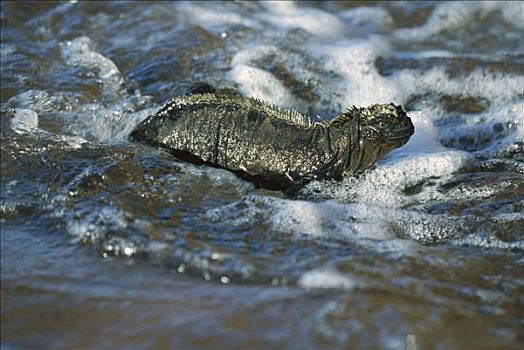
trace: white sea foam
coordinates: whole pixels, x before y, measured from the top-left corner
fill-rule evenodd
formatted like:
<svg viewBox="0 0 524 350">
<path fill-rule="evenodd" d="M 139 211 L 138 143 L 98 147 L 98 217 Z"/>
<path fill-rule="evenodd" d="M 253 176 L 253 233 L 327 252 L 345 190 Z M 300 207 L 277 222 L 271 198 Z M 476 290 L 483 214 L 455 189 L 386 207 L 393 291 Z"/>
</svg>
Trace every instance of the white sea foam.
<svg viewBox="0 0 524 350">
<path fill-rule="evenodd" d="M 116 65 L 112 61 L 101 54 L 93 50 L 93 44 L 90 38 L 83 36 L 67 42 L 62 48 L 62 56 L 68 65 L 79 66 L 98 69 L 100 78 L 105 79 L 114 79 L 117 81 L 121 81 L 121 75 Z"/>
<path fill-rule="evenodd" d="M 332 72 L 342 78 L 329 88 L 328 94 L 337 91 L 341 98 L 337 102 L 342 106 L 360 105 L 364 106 L 377 103 L 403 102 L 406 98 L 397 84 L 380 75 L 375 67 L 374 62 L 378 56 L 386 54 L 389 50 L 387 42 L 378 37 L 374 37 L 368 40 L 355 39 L 339 41 L 333 44 L 311 44 L 308 49 L 309 53 L 323 63 L 323 69 L 328 72 Z"/>
<path fill-rule="evenodd" d="M 415 239 L 426 239 L 430 237 L 433 229 L 428 220 L 423 220 L 424 215 L 419 213 L 420 218 L 414 213 L 404 213 L 403 211 L 377 207 L 366 204 L 347 204 L 334 201 L 313 202 L 309 201 L 281 199 L 251 195 L 247 195 L 240 200 L 231 204 L 211 209 L 202 214 L 201 219 L 229 230 L 257 225 L 263 222 L 271 227 L 271 231 L 293 236 L 298 239 L 315 239 L 328 237 L 349 242 L 355 245 L 374 251 L 378 251 L 399 256 L 411 254 L 414 248 L 412 240 L 399 239 L 397 231 L 392 229 L 391 223 L 398 224 L 397 228 L 408 227 L 407 223 L 413 222 L 411 228 L 412 232 L 406 235 Z"/>
<path fill-rule="evenodd" d="M 78 241 L 85 241 L 89 240 L 94 241 L 102 239 L 105 237 L 105 233 L 110 229 L 126 229 L 128 222 L 123 211 L 110 207 L 104 207 L 97 211 L 88 213 L 80 218 L 75 218 L 71 217 L 66 220 L 66 229 L 69 234 L 73 236 L 73 240 Z"/>
<path fill-rule="evenodd" d="M 482 97 L 501 105 L 505 102 L 518 99 L 524 85 L 524 76 L 515 75 L 511 76 L 506 74 L 489 72 L 484 70 L 476 70 L 464 76 L 463 75 L 454 78 L 449 76 L 442 67 L 436 67 L 428 71 L 423 72 L 410 70 L 403 70 L 393 76 L 392 80 L 397 86 L 401 86 L 412 94 L 437 93 L 443 95 L 473 96 Z"/>
<path fill-rule="evenodd" d="M 112 61 L 93 49 L 94 45 L 89 37 L 83 36 L 64 43 L 61 48 L 61 55 L 67 65 L 83 67 L 95 71 L 100 79 L 105 93 L 109 95 L 114 95 L 120 90 L 124 82 L 124 80 L 119 70 L 113 61 Z"/>
<path fill-rule="evenodd" d="M 39 119 L 38 114 L 36 111 L 29 109 L 17 108 L 10 111 L 13 115 L 10 121 L 11 126 L 11 130 L 18 134 L 28 134 L 32 136 L 42 137 L 57 143 L 57 144 L 48 145 L 47 148 L 51 148 L 58 147 L 62 149 L 77 149 L 83 147 L 88 141 L 81 137 L 68 135 L 57 135 L 39 128 Z M 33 148 L 25 151 L 38 152 L 43 151 L 43 148 Z"/>
<path fill-rule="evenodd" d="M 314 81 L 316 86 L 315 92 L 320 98 L 312 109 L 322 109 L 327 103 L 331 106 L 338 106 L 342 110 L 353 105 L 368 105 L 374 103 L 387 103 L 391 102 L 402 103 L 406 100 L 407 96 L 403 89 L 400 89 L 397 82 L 386 78 L 380 75 L 375 67 L 374 62 L 378 56 L 387 54 L 389 49 L 387 43 L 379 37 L 368 40 L 344 40 L 328 44 L 320 40 L 310 42 L 304 47 L 300 58 L 293 56 L 297 53 L 288 53 L 288 57 L 280 58 L 281 50 L 273 46 L 264 45 L 253 47 L 247 47 L 237 52 L 232 61 L 232 68 L 229 74 L 229 78 L 239 85 L 240 90 L 243 94 L 263 99 L 284 107 L 301 109 L 301 95 L 294 96 L 280 80 L 269 72 L 257 67 L 261 59 L 278 55 L 277 63 L 282 64 L 288 68 L 296 78 L 305 81 Z M 327 83 L 322 75 L 303 67 L 312 62 L 316 63 L 322 72 L 335 77 Z"/>
<path fill-rule="evenodd" d="M 466 147 L 474 154 L 485 156 L 503 154 L 507 152 L 513 153 L 518 152 L 523 153 L 524 151 L 518 144 L 524 142 L 524 102 L 520 101 L 508 102 L 504 105 L 496 105 L 483 112 L 473 116 L 467 116 L 462 124 L 453 128 L 442 128 L 440 132 L 440 139 L 451 145 L 459 147 Z M 469 140 L 466 146 L 460 141 L 465 139 Z"/>
<path fill-rule="evenodd" d="M 441 119 L 458 119 L 462 121 L 458 124 L 454 123 L 440 126 L 437 138 L 448 145 L 484 155 L 508 152 L 514 152 L 517 145 L 524 137 L 524 104 L 521 97 L 524 80 L 524 76 L 495 73 L 480 69 L 475 70 L 466 75 L 455 77 L 450 77 L 443 68 L 436 67 L 427 71 L 410 70 L 405 69 L 393 75 L 390 79 L 394 86 L 401 87 L 405 96 L 444 96 L 471 97 L 489 102 L 485 110 L 472 114 L 465 114 L 459 111 L 450 111 L 435 103 L 426 103 L 422 102 L 419 106 L 424 114 L 434 121 Z"/>
<path fill-rule="evenodd" d="M 259 98 L 282 107 L 295 108 L 301 104 L 299 102 L 300 96 L 294 96 L 280 80 L 270 72 L 258 67 L 260 61 L 272 57 L 277 57 L 275 63 L 279 64 L 282 63 L 298 78 L 305 79 L 311 75 L 303 68 L 304 62 L 304 57 L 298 53 L 289 53 L 281 63 L 279 57 L 280 51 L 276 46 L 270 45 L 258 45 L 240 50 L 234 55 L 231 63 L 232 67 L 227 77 L 235 82 L 238 86 L 239 91 L 244 95 Z"/>
<path fill-rule="evenodd" d="M 284 232 L 290 234 L 295 234 L 306 235 L 316 237 L 334 235 L 338 234 L 355 236 L 360 234 L 354 222 L 354 218 L 352 214 L 354 208 L 343 206 L 338 203 L 329 201 L 321 203 L 317 203 L 305 201 L 298 201 L 276 200 L 271 202 L 271 214 L 268 219 L 274 229 L 280 232 Z M 371 230 L 364 233 L 365 238 L 385 238 L 383 232 L 372 232 Z"/>
<path fill-rule="evenodd" d="M 367 203 L 354 203 L 346 204 L 333 201 L 318 202 L 279 200 L 272 201 L 266 209 L 271 210 L 267 220 L 275 231 L 297 236 L 303 239 L 307 236 L 313 238 L 330 237 L 347 241 L 355 245 L 374 251 L 399 255 L 410 255 L 414 247 L 412 241 L 404 239 L 408 238 L 417 241 L 428 242 L 447 240 L 455 236 L 463 223 L 459 220 L 453 220 L 446 216 L 432 215 L 409 210 L 389 208 Z M 381 192 L 376 195 L 381 196 Z"/>
<path fill-rule="evenodd" d="M 285 5 L 285 6 L 268 3 L 265 7 L 271 11 L 267 12 L 261 12 L 256 15 L 266 24 L 285 29 L 299 28 L 304 30 L 311 34 L 323 39 L 334 40 L 344 35 L 346 28 L 342 22 L 335 16 L 327 12 L 317 9 Z"/>
<path fill-rule="evenodd" d="M 266 9 L 275 13 L 280 14 L 292 13 L 296 11 L 297 10 L 297 6 L 298 5 L 293 2 L 289 1 L 261 1 L 260 4 Z"/>
<path fill-rule="evenodd" d="M 7 106 L 19 106 L 12 109 L 11 129 L 18 133 L 33 133 L 60 142 L 64 142 L 71 148 L 77 148 L 86 143 L 88 139 L 99 142 L 114 143 L 123 141 L 137 124 L 153 112 L 155 108 L 136 110 L 145 104 L 148 98 L 139 96 L 132 96 L 113 105 L 106 107 L 99 103 L 85 104 L 71 114 L 72 107 L 63 96 L 55 96 L 43 91 L 28 90 L 28 91 L 13 97 L 7 102 Z M 64 131 L 71 134 L 55 134 L 39 128 L 39 113 L 51 113 L 59 114 L 63 118 L 69 119 Z"/>
<path fill-rule="evenodd" d="M 12 97 L 7 101 L 7 105 L 16 108 L 30 109 L 40 114 L 42 113 L 46 113 L 71 110 L 71 105 L 67 98 L 63 94 L 59 93 L 50 94 L 50 93 L 44 90 L 35 90 L 31 89 Z"/>
<path fill-rule="evenodd" d="M 62 57 L 68 65 L 83 67 L 95 71 L 100 79 L 103 90 L 103 97 L 108 96 L 120 96 L 115 104 L 107 106 L 96 102 L 84 105 L 77 111 L 74 119 L 70 124 L 70 131 L 99 142 L 112 143 L 123 141 L 138 123 L 152 113 L 153 109 L 144 109 L 137 111 L 138 107 L 143 107 L 149 98 L 141 96 L 139 91 L 133 96 L 128 96 L 127 91 L 123 88 L 124 80 L 118 68 L 111 60 L 94 50 L 94 45 L 90 38 L 84 36 L 77 38 L 62 45 Z"/>
<path fill-rule="evenodd" d="M 228 10 L 216 5 L 211 2 L 211 3 L 184 2 L 177 4 L 177 11 L 189 22 L 211 30 L 220 29 L 224 26 L 231 25 L 240 25 L 256 29 L 262 29 L 258 21 Z"/>
<path fill-rule="evenodd" d="M 11 120 L 11 129 L 17 133 L 30 133 L 38 129 L 38 115 L 35 111 L 28 109 L 22 109 L 21 108 L 13 110 L 14 117 Z"/>
<path fill-rule="evenodd" d="M 356 288 L 359 283 L 353 278 L 345 274 L 343 274 L 335 270 L 327 269 L 315 269 L 305 273 L 299 278 L 298 283 L 302 288 L 309 289 L 331 289 L 335 288 L 337 289 L 352 290 Z"/>
<path fill-rule="evenodd" d="M 64 217 L 65 221 L 66 230 L 72 237 L 72 242 L 83 242 L 100 243 L 103 251 L 103 256 L 113 255 L 129 257 L 144 249 L 144 245 L 142 240 L 130 238 L 128 233 L 135 228 L 144 229 L 149 224 L 139 219 L 134 219 L 126 212 L 114 207 L 109 206 L 105 206 L 94 210 L 90 210 L 86 208 L 79 209 L 73 212 L 66 211 L 56 214 Z"/>
<path fill-rule="evenodd" d="M 425 24 L 419 27 L 398 29 L 395 33 L 396 36 L 403 39 L 421 40 L 444 31 L 451 31 L 462 27 L 472 21 L 480 21 L 498 10 L 503 12 L 507 20 L 513 23 L 524 22 L 524 17 L 521 7 L 513 5 L 509 2 L 489 1 L 483 1 L 479 2 L 444 2 L 437 5 L 430 15 Z"/>
<path fill-rule="evenodd" d="M 277 47 L 272 45 L 256 45 L 256 46 L 245 48 L 247 49 L 240 50 L 236 53 L 232 59 L 231 63 L 233 67 L 237 65 L 250 64 L 256 60 L 264 57 L 265 56 L 273 55 L 277 55 L 279 51 Z"/>
<path fill-rule="evenodd" d="M 83 105 L 77 113 L 82 117 L 78 121 L 83 125 L 80 129 L 81 135 L 87 138 L 97 140 L 95 141 L 106 143 L 115 143 L 122 142 L 128 136 L 135 126 L 149 115 L 154 112 L 155 108 L 147 108 L 136 111 L 137 107 L 143 105 L 148 98 L 138 97 L 137 100 L 129 99 L 121 101 L 109 107 L 105 107 L 97 103 Z"/>
<path fill-rule="evenodd" d="M 239 84 L 240 91 L 247 96 L 258 98 L 283 107 L 291 107 L 294 105 L 293 98 L 289 91 L 283 86 L 283 84 L 270 73 L 264 70 L 244 64 L 238 64 L 232 68 L 229 74 L 230 79 Z"/>
<path fill-rule="evenodd" d="M 502 14 L 506 21 L 516 26 L 521 29 L 524 29 L 524 2 L 520 1 L 512 1 L 505 4 L 502 8 Z"/>
<path fill-rule="evenodd" d="M 370 7 L 363 6 L 337 12 L 337 16 L 351 29 L 349 31 L 352 36 L 367 36 L 371 33 L 384 33 L 393 29 L 394 21 L 393 19 L 387 10 L 379 7 Z"/>
<path fill-rule="evenodd" d="M 16 48 L 14 45 L 2 43 L 0 45 L 0 57 L 4 58 L 9 56 L 16 52 Z"/>
</svg>

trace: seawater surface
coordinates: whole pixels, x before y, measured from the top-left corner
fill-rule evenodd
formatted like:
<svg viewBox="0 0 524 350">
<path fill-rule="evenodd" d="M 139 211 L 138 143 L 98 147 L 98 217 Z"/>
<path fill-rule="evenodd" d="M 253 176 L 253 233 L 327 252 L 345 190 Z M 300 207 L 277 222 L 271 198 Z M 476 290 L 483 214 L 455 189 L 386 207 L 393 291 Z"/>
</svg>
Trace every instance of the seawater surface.
<svg viewBox="0 0 524 350">
<path fill-rule="evenodd" d="M 523 348 L 524 338 L 524 2 L 85 2 L 1 2 L 1 348 L 144 348 L 225 349 L 234 348 L 345 349 L 349 348 L 422 349 Z M 367 172 L 343 182 L 312 182 L 293 199 L 278 192 L 258 189 L 225 170 L 185 163 L 158 149 L 128 142 L 130 130 L 172 96 L 183 93 L 196 81 L 204 81 L 305 113 L 329 119 L 353 105 L 362 106 L 377 102 L 403 104 L 415 125 L 415 134 L 405 146 L 389 154 Z"/>
</svg>

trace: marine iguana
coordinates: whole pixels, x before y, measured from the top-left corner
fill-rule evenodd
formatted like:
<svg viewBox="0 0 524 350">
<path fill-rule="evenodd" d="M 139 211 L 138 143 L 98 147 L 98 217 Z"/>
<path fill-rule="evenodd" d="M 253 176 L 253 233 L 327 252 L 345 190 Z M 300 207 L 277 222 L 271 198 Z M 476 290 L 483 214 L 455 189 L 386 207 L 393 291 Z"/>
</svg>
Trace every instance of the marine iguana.
<svg viewBox="0 0 524 350">
<path fill-rule="evenodd" d="M 331 179 L 340 180 L 344 174 L 350 175 L 368 168 L 378 159 L 390 151 L 406 143 L 414 131 L 413 124 L 400 105 L 390 104 L 376 104 L 363 108 L 353 107 L 329 121 L 307 117 L 295 111 L 274 106 L 255 98 L 244 97 L 230 92 L 220 92 L 205 84 L 196 86 L 188 95 L 172 98 L 156 113 L 148 117 L 133 130 L 130 136 L 132 140 L 166 149 L 179 159 L 198 164 L 204 164 L 227 169 L 267 189 L 286 190 L 299 187 L 314 179 Z"/>
</svg>

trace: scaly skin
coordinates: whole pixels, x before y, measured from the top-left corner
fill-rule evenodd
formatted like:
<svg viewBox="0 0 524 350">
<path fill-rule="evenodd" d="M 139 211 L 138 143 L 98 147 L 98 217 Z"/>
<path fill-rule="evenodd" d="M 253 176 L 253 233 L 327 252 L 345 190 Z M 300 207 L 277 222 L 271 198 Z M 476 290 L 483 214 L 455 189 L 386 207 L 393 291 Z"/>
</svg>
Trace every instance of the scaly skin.
<svg viewBox="0 0 524 350">
<path fill-rule="evenodd" d="M 198 164 L 206 164 L 227 169 L 268 189 L 287 190 L 293 186 L 300 186 L 313 179 L 341 179 L 344 174 L 352 174 L 366 169 L 385 153 L 404 144 L 413 133 L 413 125 L 400 106 L 390 105 L 375 105 L 365 108 L 353 108 L 329 122 L 321 119 L 313 120 L 298 113 L 269 105 L 259 100 L 236 95 L 204 92 L 172 99 L 157 112 L 138 125 L 130 135 L 133 140 L 165 148 L 178 158 Z"/>
</svg>

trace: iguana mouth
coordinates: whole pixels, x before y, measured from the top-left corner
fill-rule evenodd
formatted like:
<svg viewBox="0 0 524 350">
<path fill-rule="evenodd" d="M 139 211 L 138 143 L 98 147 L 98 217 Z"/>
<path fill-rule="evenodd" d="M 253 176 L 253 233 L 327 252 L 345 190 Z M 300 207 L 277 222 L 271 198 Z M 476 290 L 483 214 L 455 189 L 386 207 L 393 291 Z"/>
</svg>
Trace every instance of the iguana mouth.
<svg viewBox="0 0 524 350">
<path fill-rule="evenodd" d="M 406 125 L 395 129 L 391 131 L 386 133 L 385 136 L 386 141 L 390 143 L 405 143 L 412 136 L 414 132 L 414 128 L 411 122 L 409 122 L 409 125 Z"/>
</svg>

